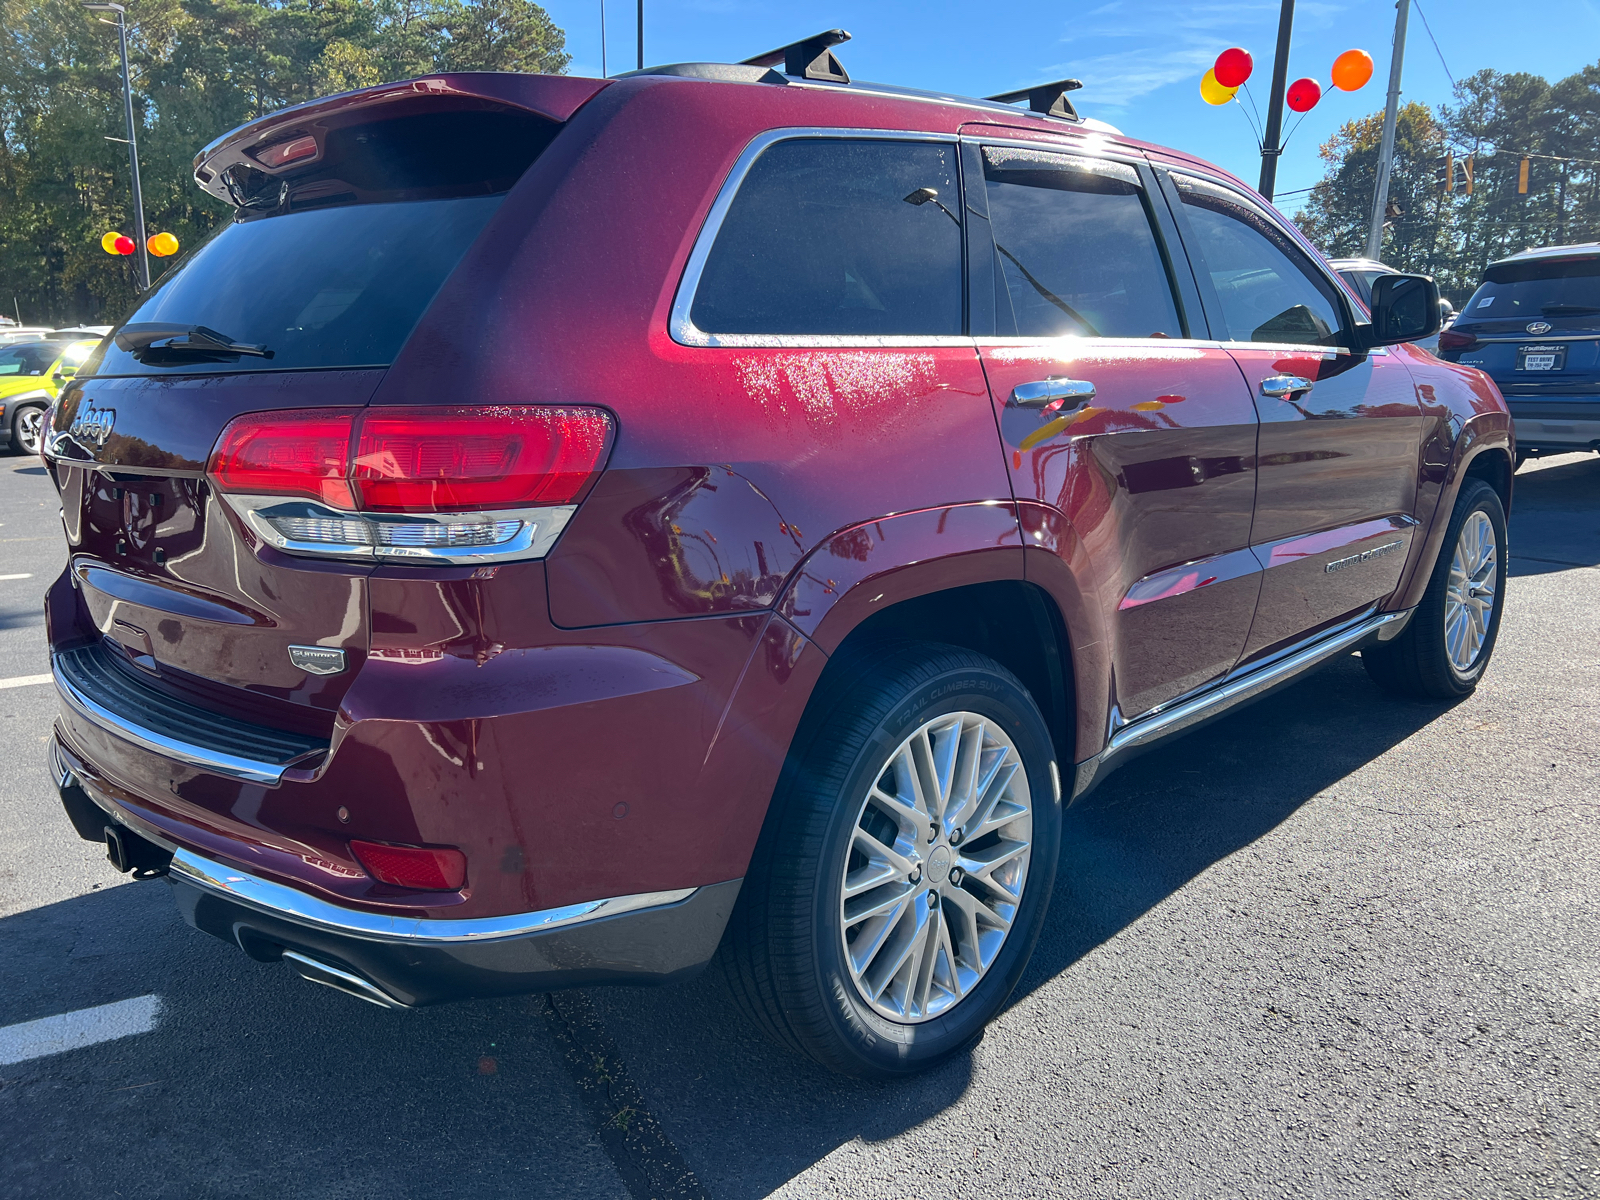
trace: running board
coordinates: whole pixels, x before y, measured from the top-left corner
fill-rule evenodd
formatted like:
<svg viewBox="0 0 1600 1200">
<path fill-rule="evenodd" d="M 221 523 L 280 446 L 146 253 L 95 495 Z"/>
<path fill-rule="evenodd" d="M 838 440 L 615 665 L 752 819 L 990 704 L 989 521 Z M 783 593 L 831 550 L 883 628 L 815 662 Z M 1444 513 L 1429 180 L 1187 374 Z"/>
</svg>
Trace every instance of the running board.
<svg viewBox="0 0 1600 1200">
<path fill-rule="evenodd" d="M 1215 719 L 1236 706 L 1258 698 L 1341 653 L 1350 652 L 1371 641 L 1386 641 L 1399 634 L 1414 610 L 1375 614 L 1271 662 L 1249 667 L 1203 693 L 1135 721 L 1114 733 L 1101 754 L 1077 764 L 1073 800 L 1083 796 L 1120 763 L 1167 737 L 1182 733 Z"/>
</svg>

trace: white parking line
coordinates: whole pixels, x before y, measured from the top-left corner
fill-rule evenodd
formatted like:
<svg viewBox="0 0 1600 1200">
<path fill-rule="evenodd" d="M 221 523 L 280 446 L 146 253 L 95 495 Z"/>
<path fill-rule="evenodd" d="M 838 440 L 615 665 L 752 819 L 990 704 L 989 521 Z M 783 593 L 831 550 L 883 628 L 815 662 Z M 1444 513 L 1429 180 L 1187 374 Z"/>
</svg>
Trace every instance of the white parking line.
<svg viewBox="0 0 1600 1200">
<path fill-rule="evenodd" d="M 160 997 L 152 994 L 0 1028 L 0 1065 L 9 1065 L 151 1031 L 155 1028 L 161 1007 Z"/>
<path fill-rule="evenodd" d="M 4 581 L 25 579 L 33 577 L 31 573 L 17 573 L 15 574 L 0 574 L 0 581 Z"/>
<path fill-rule="evenodd" d="M 0 690 L 11 688 L 23 687 L 47 683 L 52 681 L 53 676 L 48 674 L 33 675 L 0 679 Z"/>
</svg>

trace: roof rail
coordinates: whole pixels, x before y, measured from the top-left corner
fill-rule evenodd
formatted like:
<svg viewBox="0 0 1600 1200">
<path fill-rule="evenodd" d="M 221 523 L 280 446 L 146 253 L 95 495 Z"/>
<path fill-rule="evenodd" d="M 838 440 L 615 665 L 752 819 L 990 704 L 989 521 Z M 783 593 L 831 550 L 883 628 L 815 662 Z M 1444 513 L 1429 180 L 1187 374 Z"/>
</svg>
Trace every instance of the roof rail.
<svg viewBox="0 0 1600 1200">
<path fill-rule="evenodd" d="M 1080 80 L 1071 78 L 987 97 L 987 100 L 1011 104 L 1026 98 L 1031 112 L 1075 121 L 1081 119 L 1072 104 L 1067 98 L 1067 93 L 1080 89 L 1084 86 Z"/>
<path fill-rule="evenodd" d="M 744 60 L 739 65 L 773 67 L 782 62 L 784 74 L 814 80 L 849 84 L 850 77 L 830 48 L 850 40 L 852 35 L 837 27 Z"/>
</svg>

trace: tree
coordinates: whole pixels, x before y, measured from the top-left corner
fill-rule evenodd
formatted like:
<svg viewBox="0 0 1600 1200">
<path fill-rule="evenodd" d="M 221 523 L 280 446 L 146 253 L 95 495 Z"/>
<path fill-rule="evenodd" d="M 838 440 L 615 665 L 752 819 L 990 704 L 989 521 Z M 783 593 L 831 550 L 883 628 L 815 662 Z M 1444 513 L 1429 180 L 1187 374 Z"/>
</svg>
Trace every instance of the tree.
<svg viewBox="0 0 1600 1200">
<path fill-rule="evenodd" d="M 563 73 L 568 65 L 564 34 L 533 0 L 134 0 L 129 5 L 130 59 L 147 227 L 172 232 L 188 247 L 229 214 L 228 206 L 201 191 L 190 178 L 194 154 L 217 136 L 265 113 L 319 96 L 436 71 L 493 70 Z M 132 233 L 127 155 L 122 142 L 122 96 L 115 35 L 72 0 L 0 0 L 0 297 L 17 296 L 30 322 L 102 322 L 128 309 L 136 295 L 131 260 L 105 255 L 98 240 L 107 229 Z"/>
</svg>

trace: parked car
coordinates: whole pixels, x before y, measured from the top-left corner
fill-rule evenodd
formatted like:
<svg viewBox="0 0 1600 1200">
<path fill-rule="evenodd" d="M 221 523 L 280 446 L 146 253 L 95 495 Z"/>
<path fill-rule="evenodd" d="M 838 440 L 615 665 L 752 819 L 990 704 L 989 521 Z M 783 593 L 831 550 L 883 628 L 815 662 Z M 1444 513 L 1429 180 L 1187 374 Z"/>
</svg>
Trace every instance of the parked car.
<svg viewBox="0 0 1600 1200">
<path fill-rule="evenodd" d="M 1441 337 L 1441 357 L 1483 370 L 1492 377 L 1505 396 L 1515 422 L 1518 466 L 1525 456 L 1600 449 L 1600 273 L 1600 242 L 1528 250 L 1489 265 L 1480 285 L 1451 329 Z"/>
<path fill-rule="evenodd" d="M 346 94 L 265 116 L 211 143 L 194 160 L 198 184 L 238 210 L 120 324 L 62 396 L 47 441 L 71 556 L 46 601 L 60 716 L 51 752 L 67 815 L 124 870 L 167 877 L 187 920 L 261 959 L 384 1006 L 691 975 L 721 950 L 736 992 L 772 1033 L 838 1071 L 883 1078 L 918 1071 L 971 1043 L 1020 979 L 1047 914 L 1066 806 L 1132 755 L 1355 650 L 1384 689 L 1437 698 L 1470 693 L 1490 661 L 1501 616 L 1512 446 L 1505 405 L 1488 376 L 1409 346 L 1438 326 L 1437 289 L 1421 276 L 1380 277 L 1369 320 L 1301 236 L 1226 172 L 1075 116 L 1062 84 L 1035 90 L 1036 110 L 847 80 L 823 40 L 746 65 L 682 64 L 612 79 L 445 74 Z"/>
<path fill-rule="evenodd" d="M 1397 273 L 1394 269 L 1377 260 L 1365 258 L 1336 258 L 1329 260 L 1329 264 L 1369 310 L 1372 300 L 1372 288 L 1375 281 L 1383 275 Z M 1448 328 L 1455 316 L 1455 311 L 1449 300 L 1441 297 L 1439 302 L 1441 314 L 1441 328 Z M 1436 332 L 1427 338 L 1419 339 L 1412 344 L 1437 354 L 1440 333 Z"/>
<path fill-rule="evenodd" d="M 81 341 L 65 344 L 53 341 L 32 341 L 0 346 L 0 434 L 12 454 L 38 455 L 46 410 L 55 399 L 61 383 L 74 373 L 95 345 L 95 341 Z"/>
<path fill-rule="evenodd" d="M 48 326 L 22 326 L 14 324 L 0 326 L 0 345 L 47 340 L 54 331 Z"/>
</svg>

